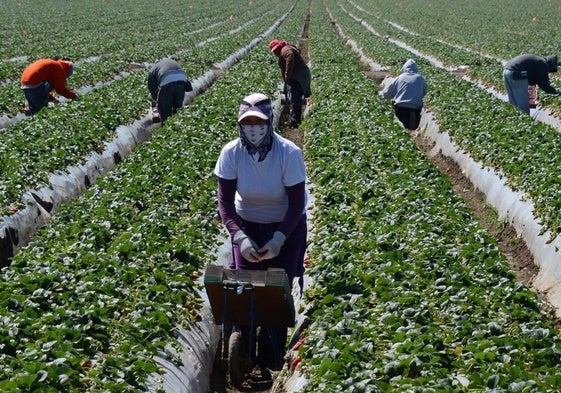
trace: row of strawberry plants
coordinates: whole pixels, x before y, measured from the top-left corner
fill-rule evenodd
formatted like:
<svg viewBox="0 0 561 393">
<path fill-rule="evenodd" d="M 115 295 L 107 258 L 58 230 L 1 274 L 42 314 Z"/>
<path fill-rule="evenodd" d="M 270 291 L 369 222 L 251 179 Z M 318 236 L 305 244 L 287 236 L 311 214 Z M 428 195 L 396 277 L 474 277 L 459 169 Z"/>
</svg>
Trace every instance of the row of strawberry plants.
<svg viewBox="0 0 561 393">
<path fill-rule="evenodd" d="M 220 21 L 227 21 L 229 17 L 238 19 L 245 12 L 251 13 L 256 9 L 263 8 L 270 9 L 272 5 L 254 4 L 233 4 L 229 2 L 219 2 L 212 5 L 200 0 L 193 0 L 188 3 L 173 0 L 155 7 L 153 3 L 142 0 L 122 4 L 109 2 L 86 1 L 81 1 L 80 6 L 69 6 L 64 2 L 56 1 L 46 5 L 41 2 L 34 4 L 27 2 L 18 7 L 15 3 L 5 8 L 0 20 L 5 28 L 0 34 L 3 43 L 0 58 L 14 60 L 10 62 L 21 66 L 25 58 L 36 58 L 49 55 L 54 56 L 64 55 L 77 59 L 83 59 L 104 54 L 108 55 L 128 49 L 134 52 L 137 45 L 148 47 L 149 44 L 164 40 L 170 45 L 185 38 L 194 31 L 208 27 Z M 53 26 L 64 25 L 68 30 L 54 30 Z M 12 74 L 0 73 L 0 79 L 9 78 Z M 49 38 L 49 45 L 45 45 L 45 37 Z M 46 19 L 53 24 L 43 23 Z M 176 36 L 176 40 L 169 39 Z"/>
<path fill-rule="evenodd" d="M 489 2 L 482 0 L 451 3 L 445 0 L 431 0 L 429 4 L 423 0 L 416 0 L 397 4 L 391 1 L 351 0 L 345 2 L 361 7 L 370 13 L 398 24 L 422 36 L 443 40 L 501 58 L 508 59 L 519 53 L 556 54 L 559 48 L 556 24 L 561 15 L 561 10 L 556 3 L 537 0 L 522 1 L 500 0 Z"/>
<path fill-rule="evenodd" d="M 456 47 L 447 43 L 454 39 L 443 34 L 437 36 L 429 35 L 424 31 L 413 27 L 413 31 L 396 27 L 395 23 L 371 11 L 367 8 L 363 8 L 353 2 L 345 7 L 340 6 L 349 14 L 373 27 L 379 34 L 403 42 L 426 55 L 434 57 L 448 67 L 457 68 L 462 67 L 472 77 L 504 93 L 506 92 L 502 75 L 503 67 L 501 63 L 523 52 L 512 50 L 505 56 L 505 60 L 500 60 L 484 54 L 477 50 L 470 50 L 470 48 Z M 557 98 L 544 93 L 539 93 L 539 99 L 541 104 L 555 112 L 561 111 L 561 104 Z M 526 52 L 540 54 L 556 54 L 556 51 L 547 51 L 543 48 L 539 49 L 533 48 Z M 472 16 L 470 21 L 477 24 L 477 19 Z M 544 20 L 539 23 L 546 23 Z"/>
<path fill-rule="evenodd" d="M 321 5 L 314 4 L 310 35 L 316 44 L 309 46 L 313 63 L 315 95 L 313 108 L 303 124 L 307 132 L 306 155 L 316 198 L 314 243 L 311 249 L 311 273 L 315 282 L 306 295 L 310 308 L 306 342 L 298 349 L 302 359 L 300 371 L 307 380 L 305 391 L 340 392 L 409 391 L 413 392 L 506 390 L 513 391 L 553 391 L 560 384 L 559 361 L 561 345 L 551 312 L 532 291 L 517 282 L 504 257 L 439 171 L 427 161 L 406 132 L 396 124 L 391 107 L 378 96 L 378 87 L 365 77 L 358 63 L 333 33 L 330 21 Z"/>
<path fill-rule="evenodd" d="M 354 19 L 366 24 L 376 31 L 381 36 L 402 42 L 419 51 L 428 56 L 432 56 L 442 63 L 443 67 L 455 69 L 461 66 L 467 68 L 467 72 L 471 75 L 486 82 L 502 88 L 502 66 L 499 60 L 486 57 L 479 53 L 467 51 L 460 48 L 451 46 L 444 43 L 438 39 L 422 34 L 415 33 L 401 29 L 381 16 L 352 3 L 346 6 L 338 5 L 334 1 L 330 9 L 333 13 L 338 15 L 342 12 L 346 13 Z"/>
<path fill-rule="evenodd" d="M 147 28 L 142 29 L 139 34 L 119 34 L 120 24 L 118 19 L 111 24 L 112 29 L 106 29 L 93 40 L 87 35 L 91 41 L 100 43 L 117 41 L 116 46 L 102 47 L 92 47 L 75 42 L 67 47 L 80 47 L 85 52 L 73 55 L 65 55 L 76 61 L 76 72 L 69 81 L 73 87 L 78 88 L 104 82 L 125 71 L 130 71 L 131 63 L 140 64 L 149 63 L 165 54 L 172 54 L 190 47 L 194 47 L 209 38 L 219 36 L 229 27 L 233 29 L 262 18 L 274 11 L 278 14 L 285 10 L 287 2 L 269 5 L 265 3 L 260 6 L 247 6 L 234 9 L 224 1 L 222 7 L 214 10 L 214 21 L 217 15 L 228 21 L 228 25 L 209 23 L 208 17 L 202 19 L 198 13 L 191 15 L 190 9 L 186 8 L 170 17 L 167 13 L 161 15 Z M 23 96 L 20 91 L 19 80 L 24 64 L 18 69 L 13 71 L 17 72 L 8 76 L 9 80 L 0 87 L 0 101 L 3 105 L 2 112 L 13 115 L 21 111 L 23 106 Z M 208 66 L 208 59 L 190 58 L 194 66 Z M 54 54 L 44 52 L 38 57 L 61 56 L 62 51 Z M 136 21 L 122 22 L 130 32 L 135 27 L 128 24 Z M 192 29 L 191 34 L 186 34 L 185 25 Z M 98 12 L 103 11 L 103 5 L 98 5 Z M 227 19 L 228 14 L 232 16 L 232 20 Z M 172 40 L 168 37 L 178 37 Z M 200 8 L 206 10 L 206 6 Z"/>
<path fill-rule="evenodd" d="M 421 71 L 426 77 L 430 92 L 426 100 L 427 105 L 435 115 L 441 129 L 448 132 L 456 144 L 471 154 L 473 158 L 488 167 L 493 168 L 505 177 L 509 186 L 515 190 L 526 194 L 535 204 L 535 214 L 541 222 L 545 231 L 550 231 L 550 237 L 554 238 L 561 233 L 560 185 L 556 169 L 561 163 L 555 148 L 559 137 L 558 131 L 546 125 L 534 122 L 509 104 L 494 98 L 478 86 L 455 76 L 446 71 L 432 66 L 425 60 L 404 49 L 398 47 L 384 39 L 368 32 L 348 15 L 343 12 L 337 13 L 332 13 L 348 35 L 359 43 L 368 56 L 383 64 L 391 67 L 393 73 L 397 75 L 404 61 L 409 57 L 414 58 L 421 66 Z"/>
<path fill-rule="evenodd" d="M 0 133 L 0 144 L 4 159 L 0 160 L 3 186 L 0 195 L 5 207 L 18 201 L 22 193 L 41 184 L 48 183 L 49 174 L 54 171 L 63 170 L 69 165 L 74 165 L 81 162 L 89 152 L 94 151 L 114 137 L 114 130 L 120 124 L 130 124 L 146 111 L 149 96 L 146 87 L 147 70 L 135 72 L 108 85 L 84 95 L 80 101 L 72 102 L 41 112 L 32 118 L 21 121 L 9 127 L 6 132 Z M 262 33 L 278 19 L 278 14 L 271 14 L 234 35 L 229 35 L 179 54 L 177 58 L 185 67 L 187 74 L 193 77 L 200 74 L 202 65 L 190 63 L 189 58 L 200 58 L 210 62 L 219 62 Z M 40 145 L 34 142 L 40 140 Z"/>
<path fill-rule="evenodd" d="M 187 327 L 196 319 L 202 303 L 197 290 L 196 271 L 211 261 L 215 235 L 219 229 L 214 219 L 216 182 L 212 174 L 215 161 L 223 144 L 237 135 L 235 123 L 239 102 L 249 91 L 262 91 L 274 98 L 278 83 L 278 71 L 264 42 L 187 108 L 169 120 L 163 128 L 82 196 L 62 207 L 50 225 L 35 236 L 34 240 L 14 258 L 12 266 L 4 272 L 1 288 L 0 335 L 2 349 L 0 356 L 0 389 L 5 392 L 40 389 L 58 391 L 135 391 L 142 389 L 147 373 L 159 372 L 153 358 L 157 354 L 170 356 L 172 362 L 178 362 L 166 348 L 174 346 L 177 326 Z M 291 40 L 305 10 L 303 1 L 278 32 Z"/>
</svg>

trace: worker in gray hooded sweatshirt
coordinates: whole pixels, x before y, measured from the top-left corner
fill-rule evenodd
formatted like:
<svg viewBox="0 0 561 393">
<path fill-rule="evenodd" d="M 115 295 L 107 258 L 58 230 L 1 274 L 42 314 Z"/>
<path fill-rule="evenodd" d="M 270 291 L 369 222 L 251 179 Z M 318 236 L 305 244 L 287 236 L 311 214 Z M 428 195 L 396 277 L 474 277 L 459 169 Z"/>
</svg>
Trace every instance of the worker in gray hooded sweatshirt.
<svg viewBox="0 0 561 393">
<path fill-rule="evenodd" d="M 419 73 L 417 64 L 414 60 L 408 59 L 404 64 L 402 68 L 402 73 L 387 85 L 382 92 L 382 96 L 386 99 L 392 100 L 395 114 L 406 129 L 414 130 L 419 126 L 423 105 L 423 97 L 427 94 L 428 90 L 426 82 L 423 76 Z"/>
<path fill-rule="evenodd" d="M 507 91 L 509 102 L 528 114 L 530 114 L 529 97 L 528 89 L 529 85 L 535 86 L 536 85 L 546 93 L 560 95 L 560 92 L 550 85 L 549 76 L 549 72 L 557 72 L 558 66 L 558 61 L 557 56 L 540 57 L 535 55 L 527 54 L 522 54 L 508 61 L 504 67 L 503 74 L 503 78 Z"/>
</svg>

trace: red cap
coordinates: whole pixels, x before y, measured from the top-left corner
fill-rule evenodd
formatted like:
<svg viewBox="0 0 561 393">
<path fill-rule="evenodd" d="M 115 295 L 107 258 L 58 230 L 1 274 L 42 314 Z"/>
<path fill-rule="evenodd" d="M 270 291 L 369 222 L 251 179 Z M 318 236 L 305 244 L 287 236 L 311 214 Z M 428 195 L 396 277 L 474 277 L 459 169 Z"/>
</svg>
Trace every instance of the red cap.
<svg viewBox="0 0 561 393">
<path fill-rule="evenodd" d="M 270 51 L 273 52 L 281 45 L 281 41 L 277 39 L 273 39 L 269 44 Z"/>
</svg>

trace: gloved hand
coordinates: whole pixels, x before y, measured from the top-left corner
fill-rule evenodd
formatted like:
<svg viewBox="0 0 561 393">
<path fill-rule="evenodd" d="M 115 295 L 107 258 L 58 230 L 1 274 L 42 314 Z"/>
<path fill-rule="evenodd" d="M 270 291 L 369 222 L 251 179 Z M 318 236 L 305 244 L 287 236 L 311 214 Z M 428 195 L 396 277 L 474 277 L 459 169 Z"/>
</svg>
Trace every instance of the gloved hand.
<svg viewBox="0 0 561 393">
<path fill-rule="evenodd" d="M 257 252 L 257 245 L 244 231 L 240 230 L 234 234 L 233 242 L 239 246 L 240 252 L 245 259 L 250 262 L 255 263 L 261 261 L 261 256 Z"/>
<path fill-rule="evenodd" d="M 267 242 L 262 248 L 257 251 L 261 257 L 261 259 L 271 259 L 277 256 L 287 237 L 280 231 L 276 231 L 273 235 L 272 239 Z"/>
<path fill-rule="evenodd" d="M 561 96 L 561 90 L 556 93 L 558 94 L 556 95 Z"/>
</svg>

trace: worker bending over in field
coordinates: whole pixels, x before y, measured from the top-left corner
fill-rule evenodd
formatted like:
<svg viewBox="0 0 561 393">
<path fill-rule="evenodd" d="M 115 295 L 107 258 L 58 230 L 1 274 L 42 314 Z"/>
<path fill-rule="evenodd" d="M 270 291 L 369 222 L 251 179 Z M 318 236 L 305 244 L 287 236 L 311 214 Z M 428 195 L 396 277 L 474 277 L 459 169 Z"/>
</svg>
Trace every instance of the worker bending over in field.
<svg viewBox="0 0 561 393">
<path fill-rule="evenodd" d="M 527 54 L 522 54 L 508 61 L 504 67 L 503 74 L 504 81 L 507 91 L 509 102 L 528 114 L 530 114 L 529 94 L 528 87 L 536 85 L 545 92 L 551 94 L 561 94 L 555 88 L 550 85 L 549 72 L 557 72 L 558 68 L 558 61 L 557 56 L 540 57 L 535 55 Z"/>
<path fill-rule="evenodd" d="M 169 58 L 164 58 L 154 64 L 148 75 L 148 89 L 154 102 L 155 102 L 163 124 L 168 117 L 176 113 L 183 105 L 186 91 L 192 91 L 192 86 L 181 66 L 175 61 Z"/>
<path fill-rule="evenodd" d="M 283 81 L 290 87 L 290 97 L 291 111 L 289 120 L 287 124 L 290 127 L 298 127 L 301 122 L 303 98 L 308 98 L 311 94 L 311 74 L 310 70 L 297 47 L 285 41 L 276 39 L 269 42 L 269 47 L 273 54 L 278 57 L 278 64 L 280 68 Z"/>
<path fill-rule="evenodd" d="M 229 268 L 264 270 L 271 268 L 282 268 L 286 271 L 291 287 L 294 277 L 303 277 L 304 267 L 303 263 L 307 240 L 306 195 L 305 186 L 306 174 L 302 151 L 292 142 L 274 132 L 272 106 L 269 98 L 258 92 L 244 98 L 240 106 L 237 120 L 239 137 L 224 146 L 217 161 L 214 172 L 218 177 L 218 201 L 220 216 L 230 235 L 232 243 L 232 259 Z M 259 352 L 257 360 L 260 366 L 277 370 L 282 366 L 287 336 L 287 328 L 261 328 L 259 342 L 269 342 L 274 349 L 264 354 Z M 247 344 L 250 328 L 242 328 L 242 335 Z"/>
<path fill-rule="evenodd" d="M 402 73 L 394 79 L 383 89 L 382 96 L 386 99 L 392 100 L 394 111 L 396 116 L 406 129 L 411 130 L 415 130 L 419 125 L 421 117 L 421 112 L 424 105 L 423 100 L 428 91 L 426 82 L 424 78 L 419 72 L 416 62 L 409 58 L 402 67 Z"/>
<path fill-rule="evenodd" d="M 68 77 L 72 76 L 74 67 L 72 62 L 65 60 L 59 60 L 47 58 L 35 61 L 24 69 L 21 79 L 21 85 L 27 102 L 26 107 L 26 113 L 31 114 L 35 114 L 42 108 L 48 106 L 49 102 L 58 102 L 57 98 L 52 94 L 52 90 L 65 97 L 73 100 L 77 98 L 76 93 L 68 89 L 66 85 Z"/>
</svg>

